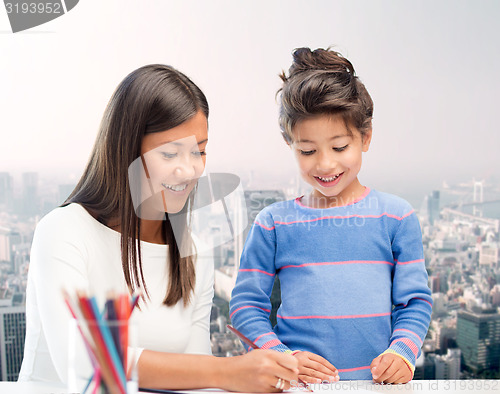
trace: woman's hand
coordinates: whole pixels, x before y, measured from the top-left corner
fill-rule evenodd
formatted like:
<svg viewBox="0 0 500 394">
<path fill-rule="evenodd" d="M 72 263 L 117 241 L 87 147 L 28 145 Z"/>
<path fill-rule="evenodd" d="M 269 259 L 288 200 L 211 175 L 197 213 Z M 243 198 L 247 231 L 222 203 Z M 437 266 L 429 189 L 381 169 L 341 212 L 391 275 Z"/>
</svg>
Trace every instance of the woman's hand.
<svg viewBox="0 0 500 394">
<path fill-rule="evenodd" d="M 308 383 L 320 383 L 324 381 L 331 382 L 339 381 L 338 371 L 332 364 L 322 357 L 316 354 L 306 351 L 300 351 L 294 354 L 294 356 L 299 362 L 299 378 Z"/>
<path fill-rule="evenodd" d="M 272 350 L 262 350 L 256 349 L 242 356 L 228 357 L 224 359 L 224 370 L 221 371 L 221 383 L 217 386 L 230 391 L 253 392 L 279 392 L 283 389 L 289 389 L 291 385 L 290 382 L 298 382 L 298 361 L 294 356 L 276 351 Z M 281 383 L 283 381 L 281 389 L 276 388 Z"/>
<path fill-rule="evenodd" d="M 371 368 L 373 380 L 378 383 L 396 384 L 409 382 L 412 378 L 412 372 L 408 366 L 403 360 L 402 358 L 397 355 L 388 353 L 379 356 L 374 359 L 371 364 Z"/>
</svg>

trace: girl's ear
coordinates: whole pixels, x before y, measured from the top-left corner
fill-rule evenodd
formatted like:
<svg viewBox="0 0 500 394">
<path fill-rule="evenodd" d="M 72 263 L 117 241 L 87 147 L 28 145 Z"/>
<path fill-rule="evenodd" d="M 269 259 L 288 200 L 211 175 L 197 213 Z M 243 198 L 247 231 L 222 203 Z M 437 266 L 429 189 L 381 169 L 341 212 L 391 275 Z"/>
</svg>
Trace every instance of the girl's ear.
<svg viewBox="0 0 500 394">
<path fill-rule="evenodd" d="M 366 132 L 362 137 L 362 150 L 363 152 L 367 152 L 369 148 L 371 140 L 372 134 L 372 130 L 370 127 L 370 129 L 366 131 Z"/>
</svg>

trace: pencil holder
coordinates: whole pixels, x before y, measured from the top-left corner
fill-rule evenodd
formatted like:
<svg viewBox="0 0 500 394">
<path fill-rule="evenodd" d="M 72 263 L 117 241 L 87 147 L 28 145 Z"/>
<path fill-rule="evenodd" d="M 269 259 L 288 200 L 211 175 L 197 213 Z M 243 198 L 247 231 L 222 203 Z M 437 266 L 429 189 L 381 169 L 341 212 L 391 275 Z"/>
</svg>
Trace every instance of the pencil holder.
<svg viewBox="0 0 500 394">
<path fill-rule="evenodd" d="M 108 320 L 104 319 L 100 321 L 83 319 L 71 319 L 69 326 L 68 339 L 68 392 L 88 393 L 133 394 L 138 393 L 138 381 L 136 360 L 137 338 L 137 324 L 130 319 L 124 320 Z"/>
</svg>

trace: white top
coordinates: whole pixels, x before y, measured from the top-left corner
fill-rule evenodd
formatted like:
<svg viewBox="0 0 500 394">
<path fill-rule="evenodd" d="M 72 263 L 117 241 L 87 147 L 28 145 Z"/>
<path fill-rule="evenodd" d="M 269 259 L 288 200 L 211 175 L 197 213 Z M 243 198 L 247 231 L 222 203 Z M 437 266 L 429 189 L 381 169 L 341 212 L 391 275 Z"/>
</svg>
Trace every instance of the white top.
<svg viewBox="0 0 500 394">
<path fill-rule="evenodd" d="M 72 295 L 80 288 L 95 296 L 102 308 L 108 290 L 128 292 L 121 265 L 120 234 L 97 221 L 80 204 L 72 204 L 54 210 L 44 217 L 36 227 L 32 247 L 27 289 L 26 310 L 27 329 L 23 362 L 19 377 L 20 381 L 36 380 L 40 381 L 65 382 L 67 378 L 68 340 L 69 322 L 71 317 L 60 290 L 64 288 Z M 196 262 L 196 285 L 190 304 L 184 308 L 182 300 L 173 307 L 167 307 L 162 304 L 168 284 L 167 246 L 141 241 L 143 271 L 148 291 L 151 299 L 146 306 L 141 302 L 141 310 L 136 309 L 132 315 L 138 326 L 138 347 L 163 352 L 211 354 L 209 330 L 213 291 L 214 272 L 213 261 L 209 256 L 198 255 Z"/>
</svg>

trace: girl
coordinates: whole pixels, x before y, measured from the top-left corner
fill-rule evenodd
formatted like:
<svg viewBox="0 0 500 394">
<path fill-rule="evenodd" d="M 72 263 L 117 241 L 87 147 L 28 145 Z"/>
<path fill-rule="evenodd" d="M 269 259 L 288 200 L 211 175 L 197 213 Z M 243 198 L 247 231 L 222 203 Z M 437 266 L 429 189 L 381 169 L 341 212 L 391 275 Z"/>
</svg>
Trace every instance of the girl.
<svg viewBox="0 0 500 394">
<path fill-rule="evenodd" d="M 352 64 L 333 50 L 301 48 L 294 52 L 294 60 L 288 75 L 282 74 L 280 121 L 283 137 L 295 155 L 302 178 L 313 187 L 311 192 L 294 200 L 273 204 L 260 212 L 248 236 L 242 255 L 237 282 L 232 294 L 230 313 L 233 325 L 261 347 L 287 352 L 292 351 L 299 360 L 300 378 L 311 383 L 335 378 L 336 366 L 342 379 L 373 379 L 378 382 L 393 383 L 407 382 L 412 378 L 415 362 L 429 325 L 432 301 L 427 283 L 419 223 L 413 210 L 408 203 L 400 198 L 365 187 L 358 180 L 363 152 L 368 150 L 372 135 L 373 103 L 365 87 L 356 76 Z M 281 305 L 277 314 L 277 325 L 272 329 L 268 318 L 271 306 L 269 298 L 275 275 L 279 276 L 281 288 Z"/>
<path fill-rule="evenodd" d="M 213 263 L 202 256 L 196 257 L 186 222 L 173 224 L 172 215 L 188 212 L 197 181 L 204 169 L 206 156 L 208 105 L 204 94 L 189 78 L 169 66 L 149 65 L 134 71 L 121 82 L 107 106 L 96 142 L 83 176 L 65 204 L 45 216 L 37 226 L 33 241 L 27 291 L 27 329 L 24 359 L 19 380 L 65 381 L 67 366 L 67 333 L 70 316 L 60 291 L 64 287 L 69 291 L 84 290 L 102 299 L 110 289 L 130 292 L 141 288 L 145 296 L 134 314 L 138 323 L 140 354 L 138 360 L 139 384 L 144 387 L 177 389 L 186 388 L 218 387 L 235 391 L 279 391 L 276 387 L 283 388 L 282 381 L 289 381 L 297 377 L 297 362 L 292 356 L 266 351 L 230 358 L 216 358 L 210 355 L 209 323 L 213 292 Z M 183 249 L 191 253 L 181 253 L 180 242 Z"/>
</svg>

